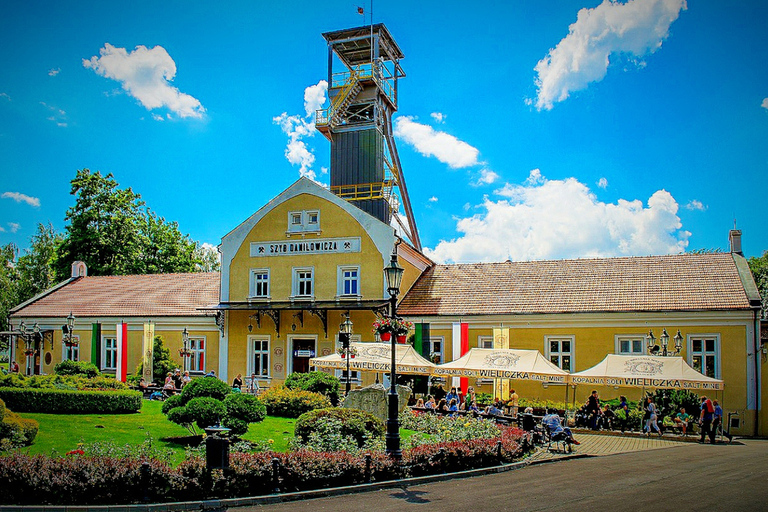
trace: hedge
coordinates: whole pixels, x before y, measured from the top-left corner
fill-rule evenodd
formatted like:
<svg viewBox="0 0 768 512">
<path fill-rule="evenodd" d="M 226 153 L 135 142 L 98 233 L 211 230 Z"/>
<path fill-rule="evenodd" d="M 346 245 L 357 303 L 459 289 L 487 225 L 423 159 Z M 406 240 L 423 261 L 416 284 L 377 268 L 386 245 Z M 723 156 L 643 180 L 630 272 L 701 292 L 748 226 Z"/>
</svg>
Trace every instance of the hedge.
<svg viewBox="0 0 768 512">
<path fill-rule="evenodd" d="M 230 468 L 225 475 L 220 471 L 207 472 L 203 458 L 195 457 L 185 460 L 175 469 L 157 460 L 150 460 L 146 479 L 141 476 L 141 460 L 134 458 L 95 457 L 73 454 L 63 457 L 53 457 L 45 455 L 27 455 L 17 451 L 0 459 L 0 503 L 18 505 L 91 505 L 139 503 L 146 496 L 151 502 L 166 502 L 217 499 L 273 494 L 275 485 L 272 479 L 272 460 L 277 458 L 279 466 L 279 490 L 285 492 L 361 484 L 366 481 L 365 456 L 342 452 L 317 452 L 303 450 L 289 453 L 233 453 L 230 458 Z M 501 437 L 422 446 L 404 451 L 401 465 L 380 452 L 371 454 L 370 479 L 380 481 L 490 466 L 513 461 L 522 455 L 520 440 L 523 433 L 516 429 L 504 429 Z"/>
<path fill-rule="evenodd" d="M 7 407 L 17 412 L 35 412 L 59 414 L 121 414 L 138 412 L 141 408 L 142 402 L 142 393 L 137 391 L 80 391 L 49 389 L 21 388 L 0 388 L 0 399 L 4 401 Z"/>
<path fill-rule="evenodd" d="M 341 435 L 345 437 L 351 437 L 355 439 L 359 447 L 362 447 L 368 438 L 373 439 L 383 437 L 385 430 L 384 422 L 369 412 L 356 409 L 329 408 L 310 411 L 301 415 L 296 422 L 294 432 L 295 437 L 306 443 L 312 433 L 317 430 L 317 421 L 323 418 L 333 418 L 342 422 Z"/>
<path fill-rule="evenodd" d="M 296 389 L 292 390 L 282 386 L 277 386 L 269 389 L 260 396 L 267 409 L 267 415 L 289 418 L 296 418 L 309 411 L 316 409 L 323 409 L 331 407 L 330 400 L 323 395 L 317 393 Z"/>
</svg>

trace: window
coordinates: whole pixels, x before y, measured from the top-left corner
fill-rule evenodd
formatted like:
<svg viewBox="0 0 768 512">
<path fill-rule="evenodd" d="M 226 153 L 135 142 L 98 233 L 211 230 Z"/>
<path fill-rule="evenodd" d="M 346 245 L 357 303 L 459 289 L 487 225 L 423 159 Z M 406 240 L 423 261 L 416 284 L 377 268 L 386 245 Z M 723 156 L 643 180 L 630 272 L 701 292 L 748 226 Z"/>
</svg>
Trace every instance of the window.
<svg viewBox="0 0 768 512">
<path fill-rule="evenodd" d="M 311 210 L 309 211 L 298 211 L 289 213 L 288 228 L 288 233 L 307 232 L 320 232 L 320 225 L 319 220 L 320 214 L 319 210 Z"/>
<path fill-rule="evenodd" d="M 616 337 L 616 353 L 622 355 L 643 355 L 645 352 L 645 340 L 644 335 L 620 335 Z"/>
<path fill-rule="evenodd" d="M 429 341 L 430 358 L 437 356 L 437 361 L 433 360 L 436 364 L 445 363 L 444 358 L 443 350 L 444 346 L 444 337 L 436 337 L 434 338 L 430 338 Z"/>
<path fill-rule="evenodd" d="M 478 336 L 478 340 L 477 347 L 480 348 L 489 349 L 493 349 L 493 336 Z"/>
<path fill-rule="evenodd" d="M 545 336 L 545 349 L 546 355 L 553 364 L 566 371 L 571 372 L 573 369 L 573 360 L 574 336 Z"/>
<path fill-rule="evenodd" d="M 312 298 L 314 290 L 313 268 L 293 268 L 293 296 L 303 298 Z"/>
<path fill-rule="evenodd" d="M 715 335 L 688 335 L 688 351 L 690 359 L 689 362 L 695 370 L 707 376 L 714 378 L 719 378 L 720 373 L 719 362 L 719 336 Z"/>
<path fill-rule="evenodd" d="M 66 360 L 77 361 L 79 360 L 79 336 L 73 335 L 71 340 L 78 342 L 78 345 L 70 347 L 63 344 L 62 360 Z"/>
<path fill-rule="evenodd" d="M 198 372 L 205 373 L 205 338 L 196 337 L 198 338 L 189 337 L 189 349 L 191 353 L 191 357 L 185 357 L 185 363 L 184 361 L 185 370 L 192 372 Z"/>
<path fill-rule="evenodd" d="M 116 338 L 107 338 L 103 338 L 102 359 L 102 370 L 116 370 L 117 366 L 117 342 Z"/>
<path fill-rule="evenodd" d="M 360 295 L 360 271 L 358 266 L 343 266 L 338 268 L 338 295 L 342 296 L 359 297 Z"/>
<path fill-rule="evenodd" d="M 250 297 L 255 298 L 269 298 L 270 294 L 269 286 L 270 282 L 270 276 L 269 269 L 251 269 L 250 290 Z"/>
<path fill-rule="evenodd" d="M 269 338 L 259 337 L 249 337 L 250 350 L 249 373 L 253 373 L 262 378 L 269 378 Z"/>
</svg>

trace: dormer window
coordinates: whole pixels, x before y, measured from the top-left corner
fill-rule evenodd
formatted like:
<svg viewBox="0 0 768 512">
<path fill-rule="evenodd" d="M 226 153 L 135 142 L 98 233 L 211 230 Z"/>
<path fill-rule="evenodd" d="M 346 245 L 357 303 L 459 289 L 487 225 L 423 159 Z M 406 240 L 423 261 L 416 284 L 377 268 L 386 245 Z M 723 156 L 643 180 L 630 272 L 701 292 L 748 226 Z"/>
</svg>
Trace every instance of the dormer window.
<svg viewBox="0 0 768 512">
<path fill-rule="evenodd" d="M 319 220 L 320 212 L 317 210 L 310 210 L 308 211 L 295 211 L 289 213 L 288 229 L 288 233 L 293 233 L 320 232 L 320 224 Z"/>
</svg>

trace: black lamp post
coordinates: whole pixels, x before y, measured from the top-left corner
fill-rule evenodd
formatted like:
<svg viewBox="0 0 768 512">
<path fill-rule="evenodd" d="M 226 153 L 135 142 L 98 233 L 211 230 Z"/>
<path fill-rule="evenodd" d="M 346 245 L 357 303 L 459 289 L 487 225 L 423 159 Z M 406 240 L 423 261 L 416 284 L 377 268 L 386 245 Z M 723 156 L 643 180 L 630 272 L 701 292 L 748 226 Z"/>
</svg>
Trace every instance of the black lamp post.
<svg viewBox="0 0 768 512">
<path fill-rule="evenodd" d="M 350 362 L 352 350 L 351 351 L 350 341 L 353 325 L 347 312 L 345 321 L 340 324 L 339 339 L 342 346 L 342 353 L 346 360 L 345 392 L 345 396 L 348 396 L 351 389 L 350 368 Z"/>
<path fill-rule="evenodd" d="M 22 321 L 19 325 L 17 335 L 23 339 L 26 347 L 25 354 L 28 357 L 34 355 L 35 350 L 34 345 L 40 338 L 40 329 L 37 321 L 31 329 Z M 29 367 L 27 364 L 27 374 L 29 374 Z"/>
<path fill-rule="evenodd" d="M 183 347 L 179 351 L 179 353 L 182 358 L 186 358 L 191 357 L 192 353 L 189 347 L 189 334 L 187 328 L 185 327 L 182 332 L 182 339 Z M 186 368 L 186 362 L 185 364 L 185 370 Z"/>
<path fill-rule="evenodd" d="M 62 328 L 63 335 L 62 342 L 68 347 L 73 347 L 78 344 L 76 340 L 73 336 L 75 317 L 71 311 L 69 315 L 66 319 L 67 323 Z"/>
<path fill-rule="evenodd" d="M 679 329 L 673 339 L 674 343 L 674 351 L 669 351 L 669 343 L 670 337 L 665 328 L 664 327 L 659 339 L 661 346 L 657 345 L 655 337 L 651 329 L 646 336 L 646 339 L 648 351 L 651 355 L 668 357 L 666 356 L 677 356 L 681 351 L 683 338 Z"/>
<path fill-rule="evenodd" d="M 398 416 L 399 408 L 399 400 L 396 385 L 396 335 L 392 332 L 391 341 L 391 354 L 390 387 L 388 409 L 387 429 L 385 437 L 386 454 L 398 460 L 403 456 L 400 447 L 399 422 Z M 398 265 L 396 247 L 391 256 L 390 264 L 384 269 L 387 285 L 387 290 L 390 296 L 390 316 L 394 321 L 396 317 L 397 300 L 404 269 Z"/>
</svg>

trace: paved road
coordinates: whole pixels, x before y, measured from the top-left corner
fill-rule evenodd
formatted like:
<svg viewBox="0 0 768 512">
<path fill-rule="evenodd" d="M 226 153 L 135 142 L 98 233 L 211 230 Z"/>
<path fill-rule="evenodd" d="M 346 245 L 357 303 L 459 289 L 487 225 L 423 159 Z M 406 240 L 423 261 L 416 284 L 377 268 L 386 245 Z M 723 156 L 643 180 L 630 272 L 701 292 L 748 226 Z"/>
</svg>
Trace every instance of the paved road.
<svg viewBox="0 0 768 512">
<path fill-rule="evenodd" d="M 391 511 L 500 511 L 513 510 L 517 512 L 558 510 L 599 512 L 688 511 L 768 511 L 768 441 L 747 440 L 740 444 L 714 446 L 685 443 L 662 449 L 640 451 L 536 465 L 510 472 L 401 488 L 257 507 L 229 509 L 233 512 L 331 511 L 335 512 L 358 511 L 382 512 Z"/>
</svg>

